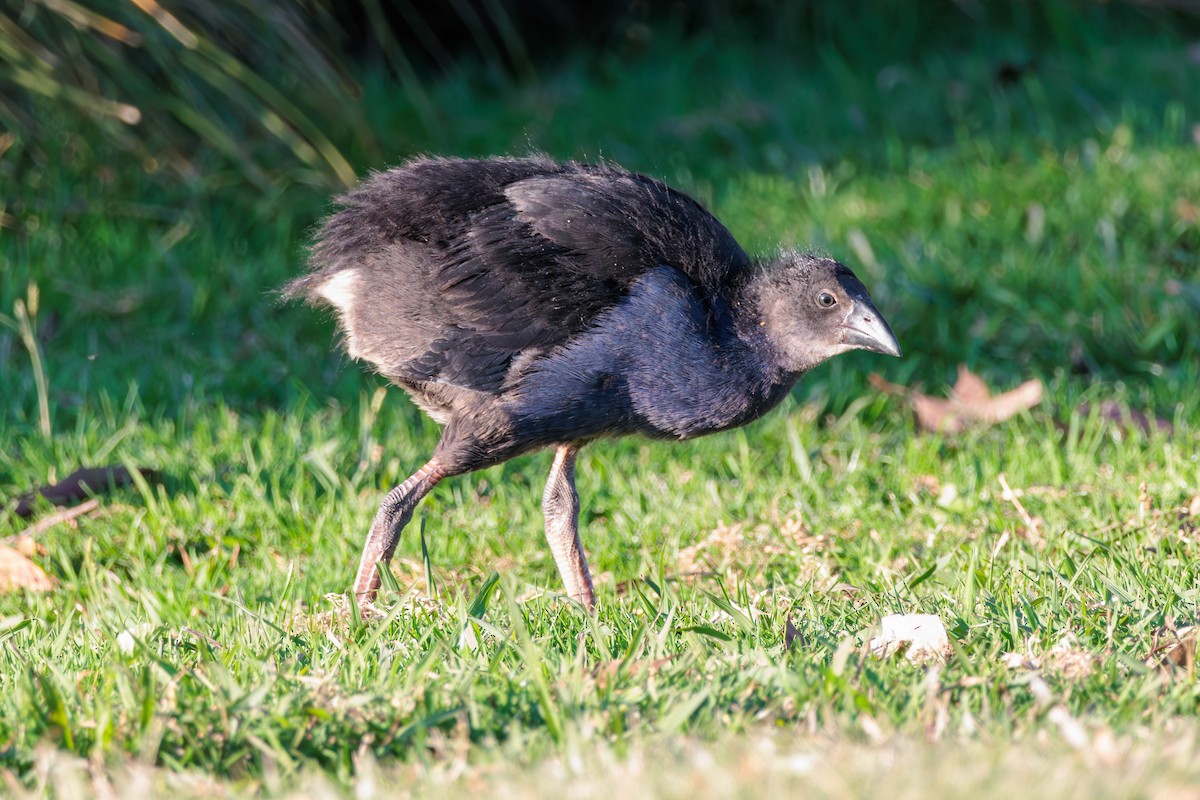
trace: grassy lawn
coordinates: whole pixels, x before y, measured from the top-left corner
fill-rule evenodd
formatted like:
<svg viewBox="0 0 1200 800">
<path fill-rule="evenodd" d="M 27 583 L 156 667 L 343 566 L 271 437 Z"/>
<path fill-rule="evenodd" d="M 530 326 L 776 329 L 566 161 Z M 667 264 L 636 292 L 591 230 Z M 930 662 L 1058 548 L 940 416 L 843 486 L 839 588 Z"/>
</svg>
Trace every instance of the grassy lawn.
<svg viewBox="0 0 1200 800">
<path fill-rule="evenodd" d="M 560 582 L 541 534 L 540 500 L 548 454 L 445 482 L 423 503 L 398 550 L 384 620 L 356 621 L 343 600 L 378 499 L 429 455 L 438 430 L 399 393 L 333 351 L 330 321 L 272 295 L 303 264 L 306 233 L 327 208 L 330 187 L 282 173 L 273 192 L 247 188 L 229 169 L 201 169 L 189 184 L 167 184 L 143 164 L 65 127 L 39 145 L 10 137 L 0 167 L 0 398 L 0 497 L 9 498 L 85 466 L 116 464 L 160 470 L 164 479 L 107 494 L 93 512 L 47 528 L 21 545 L 57 584 L 51 592 L 0 594 L 0 795 L 272 794 L 547 797 L 863 796 L 1179 797 L 1199 780 L 1195 639 L 1176 643 L 1197 620 L 1200 588 L 1200 89 L 1192 30 L 1164 26 L 1122 7 L 1099 6 L 991 28 L 866 25 L 855 47 L 795 49 L 741 35 L 679 38 L 660 30 L 601 59 L 569 59 L 514 87 L 470 68 L 425 86 L 425 113 L 380 76 L 363 76 L 370 146 L 328 123 L 361 172 L 422 152 L 474 154 L 544 150 L 559 157 L 612 158 L 697 193 L 751 251 L 784 244 L 826 250 L 858 271 L 903 345 L 904 360 L 847 354 L 809 374 L 779 411 L 739 431 L 674 446 L 634 439 L 594 444 L 580 454 L 578 479 L 600 610 L 593 618 L 555 594 Z M 954 436 L 920 432 L 904 402 L 870 387 L 868 372 L 943 395 L 962 362 L 1002 391 L 1034 377 L 1046 385 L 1043 403 L 1003 424 Z M 873 656 L 868 643 L 884 615 L 936 613 L 953 645 L 944 665 Z M 0 541 L 22 534 L 31 521 L 0 515 Z M 18 304 L 30 313 L 36 359 L 19 333 Z"/>
</svg>

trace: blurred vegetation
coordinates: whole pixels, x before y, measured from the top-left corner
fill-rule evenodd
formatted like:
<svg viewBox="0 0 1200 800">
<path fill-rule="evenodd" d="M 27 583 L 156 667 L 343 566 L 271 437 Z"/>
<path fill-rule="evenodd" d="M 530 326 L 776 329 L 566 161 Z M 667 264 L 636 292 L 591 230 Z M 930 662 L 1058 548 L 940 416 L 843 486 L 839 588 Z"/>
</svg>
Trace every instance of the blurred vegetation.
<svg viewBox="0 0 1200 800">
<path fill-rule="evenodd" d="M 711 121 L 688 116 L 696 97 L 653 98 L 680 115 L 679 128 L 714 127 L 737 168 L 762 164 L 745 150 L 747 136 L 772 143 L 765 160 L 770 168 L 826 156 L 817 143 L 841 131 L 853 138 L 951 141 L 963 123 L 977 122 L 980 100 L 972 91 L 982 77 L 1000 129 L 1025 126 L 1022 113 L 1047 117 L 1047 105 L 1065 102 L 1079 109 L 1079 129 L 1115 125 L 1111 94 L 1055 85 L 1054 53 L 1089 50 L 1112 34 L 1139 36 L 1198 30 L 1193 17 L 1137 6 L 1058 1 L 1046 3 L 929 0 L 895 9 L 885 2 L 861 6 L 851 15 L 837 3 L 748 0 L 737 2 L 600 4 L 587 12 L 561 0 L 461 0 L 453 3 L 292 1 L 4 0 L 0 4 L 0 119 L 4 177 L 20 179 L 56 156 L 46 139 L 65 130 L 135 157 L 145 170 L 171 183 L 218 177 L 221 186 L 246 186 L 270 197 L 294 183 L 332 189 L 350 184 L 362 167 L 441 143 L 466 110 L 460 103 L 484 102 L 493 91 L 521 106 L 522 91 L 536 95 L 537 114 L 548 115 L 569 79 L 610 82 L 615 74 L 680 40 L 693 43 L 692 64 L 663 65 L 664 69 L 700 69 L 694 87 L 667 80 L 673 91 L 709 92 L 705 63 L 714 61 L 716 74 L 742 74 L 748 85 L 725 87 L 744 97 L 712 96 Z M 848 119 L 825 120 L 813 105 L 780 90 L 796 73 L 828 72 L 836 98 L 817 97 L 832 114 L 848 105 Z M 863 94 L 862 74 L 873 74 L 879 93 L 925 92 L 906 119 L 881 118 L 896 107 Z M 990 51 L 989 76 L 954 74 L 954 53 Z M 1139 101 L 1153 107 L 1180 88 L 1154 79 L 1146 84 Z M 1047 82 L 1046 91 L 1010 107 L 1005 97 L 1030 79 Z M 379 127 L 380 104 L 410 110 L 397 131 Z M 469 96 L 447 97 L 441 82 L 473 84 Z M 723 44 L 753 38 L 754 54 Z M 359 85 L 387 74 L 387 90 Z M 936 79 L 939 91 L 931 92 L 921 77 Z"/>
<path fill-rule="evenodd" d="M 570 48 L 494 5 L 483 29 L 440 30 L 438 44 L 407 56 L 403 4 L 334 6 L 288 3 L 183 3 L 35 0 L 0 13 L 0 115 L 0 309 L 11 310 L 32 282 L 42 289 L 41 340 L 56 349 L 52 370 L 73 409 L 89 394 L 89 374 L 118 397 L 135 381 L 150 405 L 176 404 L 208 387 L 235 404 L 287 401 L 300 385 L 338 385 L 353 394 L 361 379 L 328 352 L 328 332 L 272 305 L 271 291 L 299 269 L 306 233 L 336 191 L 358 175 L 420 152 L 472 155 L 543 150 L 560 157 L 609 158 L 674 182 L 705 198 L 752 250 L 787 243 L 830 248 L 869 273 L 899 266 L 876 291 L 895 291 L 899 334 L 944 363 L 1003 352 L 1020 364 L 1110 378 L 1153 376 L 1193 357 L 1199 346 L 1174 310 L 1191 307 L 1199 248 L 1187 154 L 1200 113 L 1193 18 L 1124 4 L 925 2 L 898 11 L 882 1 L 849 16 L 830 3 L 718 3 L 626 10 Z M 972 313 L 978 335 L 954 336 L 928 306 Z M 97 373 L 84 358 L 104 343 L 140 354 Z M 1100 241 L 1099 264 L 1151 264 L 1104 277 L 1078 255 Z M 1033 249 L 1051 268 L 1012 267 L 1016 244 Z M 1067 280 L 1085 306 L 1111 310 L 1099 321 L 1060 293 Z M 840 409 L 861 385 L 852 381 L 828 401 Z M 20 377 L 17 395 L 33 398 L 36 379 Z M 0 338 L 10 360 L 18 340 Z M 918 369 L 911 357 L 890 369 Z"/>
<path fill-rule="evenodd" d="M 783 728 L 860 740 L 870 724 L 921 740 L 945 730 L 996 753 L 1015 740 L 1039 754 L 1067 711 L 1096 735 L 1188 755 L 1197 695 L 1194 669 L 1167 676 L 1145 662 L 1174 624 L 1195 620 L 1200 516 L 1200 71 L 1195 18 L 1141 4 L 1062 2 L 815 3 L 701 3 L 629 8 L 582 31 L 536 26 L 521 5 L 455 0 L 460 20 L 412 22 L 413 4 L 0 1 L 0 499 L 90 465 L 117 463 L 158 468 L 167 480 L 105 497 L 95 513 L 39 532 L 30 555 L 58 584 L 54 592 L 0 596 L 0 785 L 36 787 L 68 754 L 93 772 L 135 761 L 265 784 L 313 770 L 345 783 L 376 754 L 397 769 L 451 763 L 460 744 L 472 764 L 524 764 L 595 741 L 670 748 L 677 736 L 716 741 Z M 348 180 L 421 152 L 476 155 L 536 150 L 565 158 L 611 158 L 699 195 L 752 251 L 795 245 L 832 252 L 861 274 L 907 351 L 901 361 L 850 353 L 811 373 L 780 410 L 747 428 L 681 445 L 629 439 L 586 448 L 579 464 L 590 560 L 600 579 L 601 617 L 576 614 L 546 591 L 559 582 L 539 531 L 543 459 L 525 458 L 448 483 L 427 500 L 393 562 L 399 582 L 435 597 L 367 627 L 332 613 L 326 594 L 345 588 L 378 498 L 431 452 L 438 429 L 396 393 L 331 349 L 332 324 L 307 309 L 277 305 L 274 290 L 302 268 L 308 231 Z M 918 434 L 902 405 L 867 388 L 869 369 L 938 394 L 963 360 L 999 391 L 1031 376 L 1046 382 L 1047 402 L 1007 424 L 956 438 Z M 883 613 L 937 612 L 952 630 L 957 652 L 940 673 L 870 658 L 855 644 Z M 1100 763 L 1133 782 L 1147 767 L 1118 746 L 1055 759 L 1074 777 Z M 1149 433 L 1112 423 L 1095 410 L 1107 401 L 1163 418 Z M 1030 694 L 1031 673 L 1002 656 L 1041 658 L 1058 707 Z M 1095 668 L 1079 678 L 1053 670 L 1064 642 Z M 0 540 L 24 531 L 27 521 L 1 514 Z M 930 748 L 959 786 L 954 750 Z M 799 647 L 783 644 L 787 623 L 800 628 Z"/>
<path fill-rule="evenodd" d="M 362 101 L 362 91 L 353 74 L 365 63 L 387 68 L 416 110 L 422 127 L 436 131 L 439 120 L 423 84 L 436 74 L 456 71 L 459 59 L 481 64 L 496 82 L 533 79 L 532 51 L 542 54 L 612 29 L 623 6 L 598 4 L 605 12 L 576 12 L 572 3 L 525 0 L 511 13 L 496 2 L 436 4 L 385 3 L 373 0 L 350 4 L 274 0 L 232 3 L 197 0 L 160 4 L 157 0 L 19 0 L 0 3 L 0 122 L 8 132 L 1 147 L 14 150 L 10 172 L 34 169 L 53 153 L 40 145 L 45 133 L 59 127 L 89 136 L 91 130 L 172 183 L 224 171 L 228 182 L 244 183 L 268 194 L 294 182 L 332 188 L 348 186 L 356 176 L 346 153 L 379 155 Z"/>
<path fill-rule="evenodd" d="M 324 118 L 343 118 L 356 90 L 337 40 L 321 33 L 335 27 L 327 12 L 315 4 L 280 2 L 186 2 L 161 5 L 154 0 L 77 3 L 72 0 L 35 0 L 0 7 L 0 119 L 10 132 L 20 135 L 24 160 L 45 160 L 50 153 L 38 145 L 49 114 L 60 126 L 81 133 L 94 130 L 122 149 L 138 156 L 149 172 L 163 170 L 174 180 L 190 180 L 213 169 L 207 151 L 236 166 L 245 182 L 264 190 L 273 184 L 268 172 L 279 157 L 264 159 L 263 152 L 281 151 L 291 158 L 288 180 L 323 183 L 353 181 L 354 171 L 323 130 Z"/>
</svg>

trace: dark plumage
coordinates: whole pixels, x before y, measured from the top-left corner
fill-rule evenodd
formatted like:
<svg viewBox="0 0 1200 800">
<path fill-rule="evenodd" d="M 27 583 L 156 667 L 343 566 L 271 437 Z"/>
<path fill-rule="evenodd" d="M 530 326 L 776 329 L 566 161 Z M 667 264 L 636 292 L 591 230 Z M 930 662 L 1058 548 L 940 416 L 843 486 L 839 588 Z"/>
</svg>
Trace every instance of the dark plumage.
<svg viewBox="0 0 1200 800">
<path fill-rule="evenodd" d="M 547 534 L 569 594 L 592 606 L 592 584 L 577 531 L 578 501 L 573 482 L 574 457 L 580 445 L 598 437 L 640 433 L 651 437 L 686 439 L 745 424 L 773 408 L 806 371 L 836 354 L 857 348 L 899 356 L 899 345 L 851 270 L 832 260 L 791 252 L 765 263 L 751 260 L 723 226 L 696 201 L 650 178 L 607 165 L 564 163 L 538 158 L 472 160 L 420 159 L 370 178 L 338 201 L 341 208 L 323 224 L 311 253 L 312 272 L 289 283 L 285 294 L 334 307 L 350 356 L 370 363 L 445 427 L 431 461 L 386 497 L 372 526 L 355 583 L 356 598 L 367 603 L 379 586 L 375 563 L 388 560 L 417 503 L 442 478 L 487 467 L 546 445 L 558 448 L 543 500 Z"/>
</svg>

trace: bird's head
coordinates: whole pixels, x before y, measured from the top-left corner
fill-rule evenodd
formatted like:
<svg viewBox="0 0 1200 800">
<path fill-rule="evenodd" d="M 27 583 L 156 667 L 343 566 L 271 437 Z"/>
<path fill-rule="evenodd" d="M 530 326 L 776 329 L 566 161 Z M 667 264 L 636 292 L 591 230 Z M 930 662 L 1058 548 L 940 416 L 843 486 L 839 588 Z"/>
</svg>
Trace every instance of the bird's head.
<svg viewBox="0 0 1200 800">
<path fill-rule="evenodd" d="M 838 354 L 857 349 L 900 357 L 901 349 L 887 323 L 874 305 L 865 287 L 848 267 L 834 260 L 800 253 L 785 253 L 758 273 L 747 288 L 750 302 L 755 306 L 757 324 L 773 344 L 782 362 L 780 366 L 789 372 L 802 373 Z"/>
</svg>

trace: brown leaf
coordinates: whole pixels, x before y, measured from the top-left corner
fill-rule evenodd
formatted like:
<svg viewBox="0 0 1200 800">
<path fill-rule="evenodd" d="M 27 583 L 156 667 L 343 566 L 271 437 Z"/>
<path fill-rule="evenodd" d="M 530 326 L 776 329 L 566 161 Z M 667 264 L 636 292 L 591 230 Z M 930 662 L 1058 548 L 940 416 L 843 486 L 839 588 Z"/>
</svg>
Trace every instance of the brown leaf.
<svg viewBox="0 0 1200 800">
<path fill-rule="evenodd" d="M 1191 202 L 1187 198 L 1181 197 L 1177 197 L 1172 206 L 1173 213 L 1179 222 L 1194 224 L 1200 221 L 1200 207 Z"/>
<path fill-rule="evenodd" d="M 967 420 L 960 414 L 956 413 L 955 404 L 949 400 L 932 397 L 914 392 L 910 399 L 920 427 L 928 431 L 940 432 L 955 434 L 960 433 L 968 427 Z"/>
<path fill-rule="evenodd" d="M 968 404 L 969 416 L 972 420 L 991 425 L 1005 421 L 1021 411 L 1031 409 L 1041 402 L 1043 395 L 1043 384 L 1035 379 L 1021 384 L 1015 389 L 994 397 L 986 397 L 981 400 Z"/>
<path fill-rule="evenodd" d="M 951 391 L 952 398 L 957 402 L 969 405 L 979 405 L 988 403 L 991 399 L 991 393 L 985 382 L 979 377 L 967 369 L 965 365 L 961 364 L 958 367 L 958 376 L 955 384 Z"/>
<path fill-rule="evenodd" d="M 1098 414 L 1104 420 L 1113 424 L 1123 432 L 1128 432 L 1136 428 L 1144 434 L 1149 435 L 1156 431 L 1161 432 L 1169 436 L 1173 434 L 1174 428 L 1172 423 L 1160 417 L 1135 409 L 1124 409 L 1117 401 L 1107 400 L 1100 403 Z M 1092 411 L 1090 404 L 1083 403 L 1076 410 L 1081 417 L 1087 417 L 1091 415 Z"/>
<path fill-rule="evenodd" d="M 905 386 L 899 384 L 891 383 L 877 373 L 871 372 L 868 376 L 869 383 L 877 389 L 887 394 L 903 396 L 907 396 L 910 390 Z"/>
<path fill-rule="evenodd" d="M 43 555 L 47 552 L 45 547 L 29 536 L 23 535 L 19 535 L 15 537 L 10 537 L 3 542 L 0 542 L 0 546 L 9 545 L 22 555 L 28 558 Z"/>
<path fill-rule="evenodd" d="M 924 492 L 931 496 L 936 497 L 942 493 L 942 485 L 937 476 L 928 474 L 920 474 L 914 480 L 914 492 Z"/>
<path fill-rule="evenodd" d="M 17 498 L 15 512 L 19 517 L 27 518 L 33 514 L 36 506 L 36 500 L 39 495 L 52 505 L 62 506 L 86 499 L 90 496 L 109 492 L 118 487 L 130 484 L 133 480 L 128 469 L 122 466 L 110 466 L 95 468 L 80 468 L 58 483 L 40 487 Z M 162 480 L 158 470 L 139 468 L 138 470 L 147 481 L 156 482 Z"/>
<path fill-rule="evenodd" d="M 627 662 L 620 660 L 613 660 L 604 662 L 596 666 L 592 673 L 597 685 L 602 688 L 606 686 L 616 678 L 621 671 L 622 665 L 626 675 L 632 677 L 643 673 L 651 677 L 658 674 L 662 668 L 671 662 L 675 656 L 669 656 L 650 660 L 635 660 Z"/>
<path fill-rule="evenodd" d="M 1045 661 L 1047 667 L 1056 671 L 1069 681 L 1075 682 L 1088 678 L 1095 670 L 1098 660 L 1095 654 L 1080 647 L 1076 638 L 1073 634 L 1067 633 L 1053 646 L 1047 655 Z"/>
<path fill-rule="evenodd" d="M 907 397 L 916 415 L 918 424 L 923 430 L 953 434 L 957 434 L 971 427 L 992 425 L 1005 421 L 1020 412 L 1034 407 L 1042 401 L 1043 387 L 1039 380 L 1028 381 L 1011 391 L 995 396 L 982 379 L 967 369 L 965 365 L 959 365 L 958 377 L 947 398 L 937 398 L 909 388 L 888 382 L 874 373 L 868 377 L 872 385 L 886 393 Z"/>
<path fill-rule="evenodd" d="M 745 541 L 745 532 L 742 524 L 736 523 L 730 526 L 725 525 L 723 521 L 719 521 L 717 527 L 701 541 L 680 550 L 677 556 L 677 570 L 683 574 L 690 574 L 702 571 L 706 567 L 711 567 L 715 563 L 719 563 L 735 554 Z"/>
<path fill-rule="evenodd" d="M 43 592 L 54 588 L 54 581 L 39 567 L 15 549 L 0 545 L 0 594 L 6 594 L 24 589 L 34 592 Z"/>
<path fill-rule="evenodd" d="M 800 632 L 795 628 L 789 615 L 786 619 L 785 626 L 785 651 L 790 650 L 794 642 L 799 639 L 803 647 L 804 641 Z"/>
<path fill-rule="evenodd" d="M 1190 672 L 1194 669 L 1197 651 L 1197 644 L 1200 639 L 1200 627 L 1186 626 L 1175 630 L 1169 628 L 1161 632 L 1161 637 L 1156 633 L 1155 643 L 1145 662 L 1148 666 L 1156 667 L 1168 671 L 1180 669 Z"/>
</svg>

